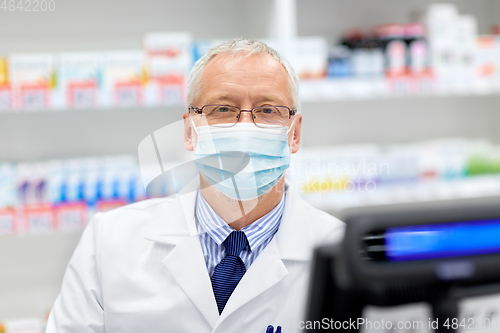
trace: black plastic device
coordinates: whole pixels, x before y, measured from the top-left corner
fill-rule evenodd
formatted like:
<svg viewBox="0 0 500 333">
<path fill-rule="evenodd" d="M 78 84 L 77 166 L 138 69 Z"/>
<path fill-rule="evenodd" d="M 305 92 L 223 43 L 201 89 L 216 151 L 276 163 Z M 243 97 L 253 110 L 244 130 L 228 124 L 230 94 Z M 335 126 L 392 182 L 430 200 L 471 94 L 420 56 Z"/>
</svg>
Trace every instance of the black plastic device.
<svg viewBox="0 0 500 333">
<path fill-rule="evenodd" d="M 458 318 L 458 300 L 470 297 L 500 293 L 500 202 L 487 205 L 463 205 L 459 207 L 422 210 L 408 209 L 395 212 L 354 213 L 345 218 L 347 226 L 344 240 L 339 244 L 323 246 L 315 250 L 306 316 L 308 322 L 320 321 L 326 318 L 339 322 L 360 319 L 365 305 L 392 306 L 421 302 L 431 304 L 433 317 L 440 323 L 435 332 L 455 331 L 448 326 L 443 326 L 447 319 Z M 325 331 L 316 328 L 307 332 L 318 332 Z M 360 331 L 355 328 L 350 331 Z"/>
</svg>

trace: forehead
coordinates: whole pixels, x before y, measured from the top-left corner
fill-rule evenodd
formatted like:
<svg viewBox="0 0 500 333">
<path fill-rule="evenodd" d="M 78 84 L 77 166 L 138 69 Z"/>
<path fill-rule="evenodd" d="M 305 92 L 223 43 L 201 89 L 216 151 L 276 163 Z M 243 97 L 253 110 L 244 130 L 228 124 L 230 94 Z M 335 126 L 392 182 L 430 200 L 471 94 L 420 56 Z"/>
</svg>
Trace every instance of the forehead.
<svg viewBox="0 0 500 333">
<path fill-rule="evenodd" d="M 282 64 L 269 54 L 263 53 L 249 55 L 237 54 L 223 54 L 215 56 L 206 66 L 202 74 L 200 85 L 200 99 L 205 100 L 201 103 L 218 102 L 218 99 L 241 99 L 246 98 L 256 103 L 260 102 L 265 99 L 270 99 L 287 105 L 291 103 L 290 88 L 288 74 Z"/>
</svg>

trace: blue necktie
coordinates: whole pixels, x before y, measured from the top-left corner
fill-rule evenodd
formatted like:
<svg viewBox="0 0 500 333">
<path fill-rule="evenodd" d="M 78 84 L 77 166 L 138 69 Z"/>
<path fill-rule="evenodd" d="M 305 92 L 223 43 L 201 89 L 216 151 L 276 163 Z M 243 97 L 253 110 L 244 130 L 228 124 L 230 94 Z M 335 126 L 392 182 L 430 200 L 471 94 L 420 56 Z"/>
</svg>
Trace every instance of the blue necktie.
<svg viewBox="0 0 500 333">
<path fill-rule="evenodd" d="M 221 314 L 229 298 L 246 271 L 245 265 L 239 256 L 241 251 L 246 247 L 248 243 L 246 235 L 241 231 L 233 231 L 225 240 L 223 243 L 226 252 L 226 256 L 222 260 L 215 268 L 211 278 L 212 286 L 219 312 Z"/>
</svg>

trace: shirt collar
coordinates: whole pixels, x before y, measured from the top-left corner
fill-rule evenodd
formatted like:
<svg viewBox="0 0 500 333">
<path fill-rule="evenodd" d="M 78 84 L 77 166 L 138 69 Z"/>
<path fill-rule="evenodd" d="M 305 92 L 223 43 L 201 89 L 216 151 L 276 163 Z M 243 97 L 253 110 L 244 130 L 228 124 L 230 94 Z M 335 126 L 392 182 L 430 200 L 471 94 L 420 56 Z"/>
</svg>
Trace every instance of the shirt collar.
<svg viewBox="0 0 500 333">
<path fill-rule="evenodd" d="M 269 213 L 241 229 L 247 237 L 251 251 L 261 245 L 267 239 L 276 233 L 279 227 L 285 204 L 285 195 L 283 195 L 281 200 Z M 208 233 L 212 240 L 220 246 L 230 233 L 235 230 L 226 223 L 212 208 L 206 201 L 200 191 L 198 191 L 196 207 L 196 216 L 200 229 L 200 233 Z"/>
</svg>

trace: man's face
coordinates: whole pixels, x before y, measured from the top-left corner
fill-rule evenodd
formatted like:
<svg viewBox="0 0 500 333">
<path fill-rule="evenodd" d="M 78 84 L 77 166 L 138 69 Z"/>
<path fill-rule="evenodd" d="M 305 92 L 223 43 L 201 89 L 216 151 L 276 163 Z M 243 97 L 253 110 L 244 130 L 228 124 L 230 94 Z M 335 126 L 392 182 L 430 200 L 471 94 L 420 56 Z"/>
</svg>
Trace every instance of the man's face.
<svg viewBox="0 0 500 333">
<path fill-rule="evenodd" d="M 205 105 L 229 105 L 238 107 L 247 111 L 259 106 L 270 105 L 293 107 L 287 73 L 283 66 L 269 54 L 255 54 L 250 56 L 232 55 L 219 55 L 213 58 L 206 66 L 201 79 L 201 90 L 197 100 L 192 104 L 199 108 Z M 301 115 L 295 115 L 294 127 L 290 131 L 289 142 L 293 154 L 299 149 L 300 140 Z M 189 151 L 195 150 L 193 144 L 196 140 L 193 135 L 190 122 L 186 120 L 185 145 Z M 239 122 L 252 122 L 250 112 L 242 112 Z M 187 112 L 183 119 L 188 120 Z"/>
</svg>

